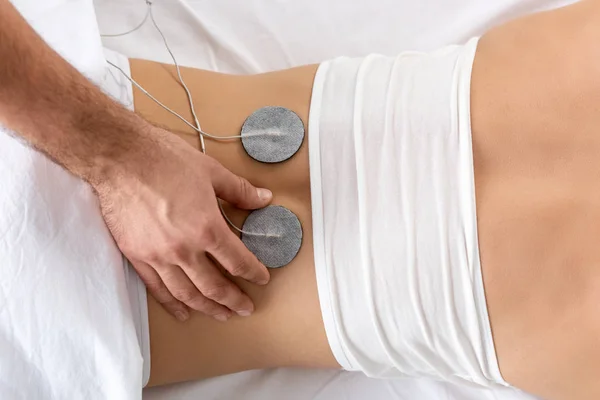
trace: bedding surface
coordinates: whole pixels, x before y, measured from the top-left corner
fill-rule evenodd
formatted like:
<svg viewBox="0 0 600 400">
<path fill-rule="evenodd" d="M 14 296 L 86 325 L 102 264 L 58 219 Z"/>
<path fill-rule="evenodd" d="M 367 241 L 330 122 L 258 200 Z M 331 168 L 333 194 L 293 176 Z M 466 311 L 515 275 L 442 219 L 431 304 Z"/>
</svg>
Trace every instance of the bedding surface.
<svg viewBox="0 0 600 400">
<path fill-rule="evenodd" d="M 25 144 L 9 131 L 0 126 L 0 396 L 2 400 L 30 399 L 120 399 L 133 400 L 141 398 L 142 360 L 125 285 L 124 261 L 101 217 L 97 198 L 88 185 Z M 117 100 L 127 103 L 129 94 L 108 73 L 91 0 L 12 0 L 15 5 L 40 35 L 66 59 Z"/>
</svg>

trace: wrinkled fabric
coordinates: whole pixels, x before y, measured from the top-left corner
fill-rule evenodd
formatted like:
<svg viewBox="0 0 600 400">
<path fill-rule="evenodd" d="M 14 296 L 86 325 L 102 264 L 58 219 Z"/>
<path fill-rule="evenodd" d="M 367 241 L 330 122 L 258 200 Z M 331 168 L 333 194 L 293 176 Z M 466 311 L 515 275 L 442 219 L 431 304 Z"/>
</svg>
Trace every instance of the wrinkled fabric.
<svg viewBox="0 0 600 400">
<path fill-rule="evenodd" d="M 0 130 L 0 399 L 141 399 L 142 358 L 132 317 L 126 284 L 124 261 L 102 219 L 97 198 L 88 185 L 25 144 L 7 129 Z M 71 0 L 52 0 L 48 1 L 22 0 L 14 3 L 42 37 L 83 73 L 114 96 L 127 103 L 130 92 L 115 84 L 106 68 L 91 1 Z"/>
<path fill-rule="evenodd" d="M 470 118 L 470 81 L 472 65 L 478 40 L 474 38 L 463 46 L 448 46 L 431 53 L 405 52 L 395 57 L 372 55 L 362 58 L 339 58 L 321 64 L 315 77 L 309 124 L 309 146 L 315 263 L 320 302 L 327 336 L 334 355 L 343 368 L 379 378 L 428 378 L 487 387 L 507 385 L 501 377 L 496 357 L 486 305 L 478 249 Z"/>
</svg>

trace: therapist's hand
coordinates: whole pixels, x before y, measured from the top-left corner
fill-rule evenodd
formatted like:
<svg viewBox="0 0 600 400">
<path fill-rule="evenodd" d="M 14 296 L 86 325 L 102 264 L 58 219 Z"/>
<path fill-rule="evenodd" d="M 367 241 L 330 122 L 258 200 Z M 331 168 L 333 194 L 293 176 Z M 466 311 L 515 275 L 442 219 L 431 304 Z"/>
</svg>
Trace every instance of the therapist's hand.
<svg viewBox="0 0 600 400">
<path fill-rule="evenodd" d="M 251 209 L 264 207 L 270 202 L 272 195 L 270 191 L 253 187 L 247 180 L 233 174 L 215 160 L 192 148 L 181 139 L 158 128 L 150 127 L 149 140 L 139 140 L 138 150 L 105 170 L 95 186 L 99 196 L 105 220 L 120 249 L 132 263 L 152 295 L 169 311 L 182 321 L 188 318 L 185 305 L 225 322 L 234 312 L 244 317 L 253 313 L 253 301 L 220 271 L 219 264 L 231 274 L 258 284 L 266 284 L 270 278 L 267 270 L 230 229 L 220 212 L 216 196 L 240 208 Z"/>
<path fill-rule="evenodd" d="M 102 211 L 108 226 L 121 250 L 132 262 L 154 297 L 169 311 L 183 321 L 189 317 L 187 306 L 224 321 L 234 313 L 247 316 L 254 310 L 251 300 L 221 272 L 219 265 L 233 275 L 260 284 L 266 283 L 270 277 L 268 271 L 229 229 L 219 211 L 216 196 L 242 208 L 261 208 L 271 201 L 271 192 L 256 189 L 245 180 L 234 175 L 214 160 L 190 147 L 177 137 L 151 125 L 109 98 L 50 48 L 25 21 L 8 0 L 0 0 L 0 124 L 19 134 L 21 138 L 75 175 L 90 183 L 99 195 Z"/>
</svg>

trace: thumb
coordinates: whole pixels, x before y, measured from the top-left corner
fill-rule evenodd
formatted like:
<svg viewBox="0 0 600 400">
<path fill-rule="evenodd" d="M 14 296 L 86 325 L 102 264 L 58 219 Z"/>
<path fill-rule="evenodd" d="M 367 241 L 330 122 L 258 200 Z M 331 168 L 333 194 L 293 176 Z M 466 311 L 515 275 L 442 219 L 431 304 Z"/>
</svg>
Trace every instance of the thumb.
<svg viewBox="0 0 600 400">
<path fill-rule="evenodd" d="M 255 209 L 264 207 L 268 205 L 272 198 L 272 191 L 262 188 L 257 188 L 244 178 L 237 176 L 220 164 L 219 164 L 212 170 L 212 181 L 215 192 L 218 197 L 239 208 L 246 209 Z"/>
</svg>

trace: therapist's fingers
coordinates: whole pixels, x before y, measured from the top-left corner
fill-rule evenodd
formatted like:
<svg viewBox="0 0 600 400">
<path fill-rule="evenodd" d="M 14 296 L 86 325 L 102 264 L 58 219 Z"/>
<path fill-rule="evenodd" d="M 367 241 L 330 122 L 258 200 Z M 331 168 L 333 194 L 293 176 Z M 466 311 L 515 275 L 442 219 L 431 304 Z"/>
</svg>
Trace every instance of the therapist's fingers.
<svg viewBox="0 0 600 400">
<path fill-rule="evenodd" d="M 248 180 L 233 173 L 219 163 L 212 164 L 211 178 L 215 192 L 218 197 L 239 208 L 251 210 L 265 207 L 269 204 L 273 196 L 271 191 L 267 189 L 254 187 Z"/>
<path fill-rule="evenodd" d="M 186 274 L 205 297 L 218 303 L 228 308 L 241 316 L 248 316 L 254 311 L 254 307 L 250 298 L 233 282 L 223 275 L 223 274 L 206 255 L 203 253 L 198 255 L 194 266 L 188 266 L 182 265 L 181 267 Z"/>
<path fill-rule="evenodd" d="M 149 293 L 171 314 L 181 321 L 186 321 L 189 317 L 189 312 L 186 306 L 175 298 L 167 288 L 158 273 L 149 264 L 139 261 L 130 261 L 133 266 L 145 285 Z"/>
<path fill-rule="evenodd" d="M 267 269 L 230 229 L 224 223 L 219 232 L 220 239 L 216 245 L 208 249 L 211 256 L 225 269 L 232 275 L 260 285 L 264 285 L 268 283 L 270 275 Z"/>
<path fill-rule="evenodd" d="M 157 271 L 167 288 L 175 298 L 193 309 L 210 316 L 220 321 L 224 322 L 232 316 L 232 311 L 220 304 L 204 296 L 180 267 L 175 265 L 158 266 Z M 202 266 L 203 269 L 215 268 L 213 263 Z"/>
</svg>

